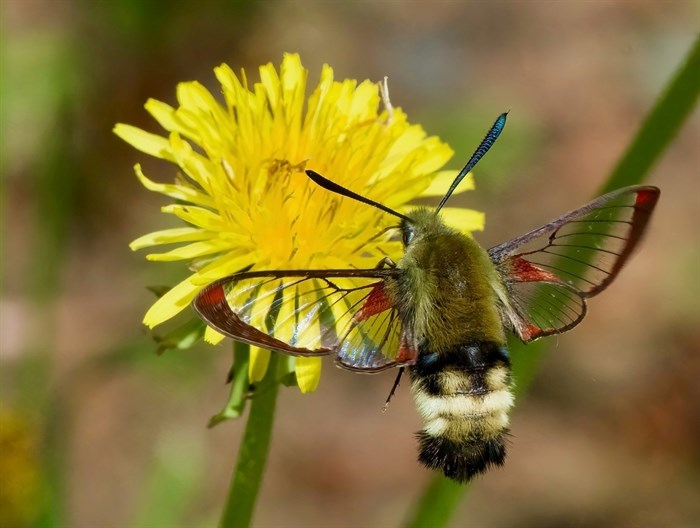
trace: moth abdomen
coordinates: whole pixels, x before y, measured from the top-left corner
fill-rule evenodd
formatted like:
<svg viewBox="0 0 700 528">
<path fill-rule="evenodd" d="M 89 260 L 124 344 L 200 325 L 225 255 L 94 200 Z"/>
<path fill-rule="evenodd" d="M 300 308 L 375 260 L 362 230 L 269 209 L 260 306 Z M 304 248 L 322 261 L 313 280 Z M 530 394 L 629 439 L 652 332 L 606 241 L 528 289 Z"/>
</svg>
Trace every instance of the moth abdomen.
<svg viewBox="0 0 700 528">
<path fill-rule="evenodd" d="M 429 468 L 440 470 L 448 477 L 463 483 L 492 466 L 502 465 L 505 459 L 509 419 L 507 415 L 514 402 L 511 387 L 510 362 L 505 348 L 491 342 L 479 342 L 458 346 L 446 353 L 436 354 L 420 354 L 416 365 L 411 368 L 412 388 L 417 408 L 425 422 L 425 427 L 417 435 L 419 442 L 419 460 Z"/>
</svg>

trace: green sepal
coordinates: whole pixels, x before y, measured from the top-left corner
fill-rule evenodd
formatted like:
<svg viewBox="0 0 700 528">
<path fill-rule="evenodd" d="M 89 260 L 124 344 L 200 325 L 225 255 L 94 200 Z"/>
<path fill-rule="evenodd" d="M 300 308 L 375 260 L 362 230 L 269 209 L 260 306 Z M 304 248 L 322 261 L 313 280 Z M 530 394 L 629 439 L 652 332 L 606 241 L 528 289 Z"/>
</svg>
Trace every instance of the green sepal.
<svg viewBox="0 0 700 528">
<path fill-rule="evenodd" d="M 185 350 L 192 347 L 199 341 L 203 339 L 206 328 L 206 324 L 202 320 L 197 317 L 192 317 L 188 321 L 163 335 L 157 334 L 153 334 L 154 341 L 158 344 L 157 353 L 159 355 L 163 354 L 166 350 L 171 349 Z"/>
<path fill-rule="evenodd" d="M 240 417 L 245 409 L 248 396 L 249 389 L 248 368 L 250 360 L 250 354 L 249 345 L 238 342 L 234 342 L 233 351 L 233 363 L 227 379 L 230 384 L 230 389 L 229 398 L 223 409 L 209 420 L 208 427 L 212 427 L 224 421 Z"/>
</svg>

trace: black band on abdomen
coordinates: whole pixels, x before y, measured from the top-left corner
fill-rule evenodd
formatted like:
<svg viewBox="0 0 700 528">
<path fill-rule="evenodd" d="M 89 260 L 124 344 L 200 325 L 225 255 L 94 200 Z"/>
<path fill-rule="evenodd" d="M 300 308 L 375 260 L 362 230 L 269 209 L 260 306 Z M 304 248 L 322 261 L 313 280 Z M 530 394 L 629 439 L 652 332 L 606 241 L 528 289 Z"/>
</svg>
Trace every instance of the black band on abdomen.
<svg viewBox="0 0 700 528">
<path fill-rule="evenodd" d="M 506 453 L 505 439 L 508 433 L 508 413 L 513 403 L 509 356 L 506 348 L 491 342 L 471 342 L 437 354 L 421 350 L 416 364 L 410 368 L 414 397 L 418 411 L 425 421 L 425 428 L 417 434 L 420 449 L 419 460 L 429 468 L 442 470 L 447 477 L 463 482 L 491 467 L 503 464 Z"/>
</svg>

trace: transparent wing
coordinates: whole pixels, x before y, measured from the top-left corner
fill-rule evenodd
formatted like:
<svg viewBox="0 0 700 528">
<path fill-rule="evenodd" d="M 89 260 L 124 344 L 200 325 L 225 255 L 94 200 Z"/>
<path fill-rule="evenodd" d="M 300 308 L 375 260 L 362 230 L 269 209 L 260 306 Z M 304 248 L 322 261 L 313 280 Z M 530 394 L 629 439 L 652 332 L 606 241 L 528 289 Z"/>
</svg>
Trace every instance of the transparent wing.
<svg viewBox="0 0 700 528">
<path fill-rule="evenodd" d="M 386 285 L 400 272 L 394 269 L 375 269 L 371 270 L 310 270 L 263 272 L 244 272 L 220 280 L 206 287 L 194 300 L 193 306 L 203 319 L 216 330 L 237 340 L 293 355 L 309 356 L 335 354 L 338 365 L 349 369 L 369 372 L 382 370 L 401 364 L 396 358 L 401 344 L 401 323 Z"/>
<path fill-rule="evenodd" d="M 653 187 L 635 186 L 621 189 L 602 196 L 594 201 L 518 238 L 490 249 L 489 254 L 501 276 L 505 291 L 501 295 L 502 309 L 505 323 L 526 342 L 544 336 L 562 332 L 572 328 L 582 320 L 586 312 L 586 299 L 603 291 L 615 278 L 641 238 L 659 197 L 659 189 Z"/>
</svg>

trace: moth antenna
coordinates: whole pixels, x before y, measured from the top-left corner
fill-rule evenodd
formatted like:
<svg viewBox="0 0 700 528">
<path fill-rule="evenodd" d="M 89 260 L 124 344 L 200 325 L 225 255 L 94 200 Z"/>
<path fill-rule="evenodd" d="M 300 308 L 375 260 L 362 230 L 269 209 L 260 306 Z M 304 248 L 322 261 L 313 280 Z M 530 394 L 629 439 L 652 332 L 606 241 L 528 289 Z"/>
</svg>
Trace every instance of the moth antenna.
<svg viewBox="0 0 700 528">
<path fill-rule="evenodd" d="M 335 193 L 375 207 L 383 211 L 393 215 L 409 223 L 413 223 L 413 221 L 408 217 L 391 209 L 384 205 L 362 196 L 324 177 L 312 170 L 306 170 L 305 172 L 310 179 L 323 188 Z"/>
<path fill-rule="evenodd" d="M 474 167 L 493 145 L 501 133 L 506 123 L 508 112 L 503 112 L 496 120 L 484 138 L 467 163 L 459 173 L 451 185 L 446 194 L 442 199 L 436 209 L 436 214 L 442 208 L 459 184 L 464 178 Z"/>
</svg>

